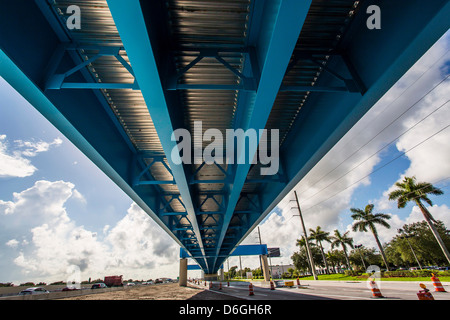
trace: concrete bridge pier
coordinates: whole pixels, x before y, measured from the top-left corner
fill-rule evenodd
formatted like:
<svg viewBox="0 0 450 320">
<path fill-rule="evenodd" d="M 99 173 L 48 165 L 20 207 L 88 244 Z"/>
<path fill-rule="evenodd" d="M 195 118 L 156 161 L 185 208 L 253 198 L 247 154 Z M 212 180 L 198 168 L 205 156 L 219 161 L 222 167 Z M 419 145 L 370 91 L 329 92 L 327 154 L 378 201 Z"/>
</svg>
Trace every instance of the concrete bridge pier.
<svg viewBox="0 0 450 320">
<path fill-rule="evenodd" d="M 187 279 L 188 263 L 188 259 L 186 258 L 181 258 L 180 260 L 179 279 L 179 286 L 187 286 Z"/>
<path fill-rule="evenodd" d="M 262 265 L 262 270 L 264 278 L 264 281 L 270 281 L 270 275 L 269 271 L 268 256 L 266 255 L 261 255 Z"/>
</svg>

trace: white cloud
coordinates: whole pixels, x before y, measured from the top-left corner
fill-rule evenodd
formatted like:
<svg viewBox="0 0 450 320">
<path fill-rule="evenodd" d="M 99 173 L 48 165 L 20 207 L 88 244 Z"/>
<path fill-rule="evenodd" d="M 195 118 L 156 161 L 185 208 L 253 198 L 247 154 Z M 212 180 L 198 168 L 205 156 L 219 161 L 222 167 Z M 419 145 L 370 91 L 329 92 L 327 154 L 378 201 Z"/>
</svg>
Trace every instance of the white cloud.
<svg viewBox="0 0 450 320">
<path fill-rule="evenodd" d="M 148 215 L 135 204 L 131 205 L 123 219 L 114 226 L 105 225 L 101 236 L 78 225 L 71 219 L 65 205 L 70 198 L 79 198 L 80 194 L 72 183 L 61 181 L 37 181 L 32 187 L 13 195 L 13 201 L 0 201 L 0 216 L 3 212 L 6 229 L 0 232 L 7 232 L 23 238 L 20 247 L 17 238 L 8 241 L 5 245 L 18 251 L 15 256 L 10 257 L 8 266 L 3 260 L 2 273 L 6 274 L 4 268 L 19 267 L 26 279 L 53 281 L 66 279 L 68 267 L 75 265 L 80 268 L 82 279 L 102 277 L 109 274 L 122 274 L 127 278 L 144 279 L 170 275 L 175 276 L 178 271 L 178 259 L 179 247 Z"/>
<path fill-rule="evenodd" d="M 18 148 L 22 148 L 23 149 L 16 152 L 20 154 L 23 156 L 29 157 L 33 157 L 37 155 L 39 153 L 48 151 L 52 146 L 57 146 L 61 145 L 63 141 L 59 138 L 55 138 L 53 142 L 37 141 L 30 141 L 16 140 L 14 141 L 16 144 Z"/>
<path fill-rule="evenodd" d="M 26 157 L 33 157 L 40 153 L 48 151 L 53 146 L 57 146 L 61 145 L 63 141 L 59 138 L 54 139 L 54 141 L 49 143 L 49 142 L 40 141 L 36 142 L 32 141 L 15 140 L 13 147 L 8 143 L 6 135 L 0 135 L 0 178 L 5 177 L 19 177 L 21 178 L 33 175 L 37 168 L 31 164 L 31 161 Z"/>
<path fill-rule="evenodd" d="M 167 265 L 178 266 L 177 261 L 179 250 L 179 246 L 141 209 L 135 203 L 128 209 L 127 215 L 112 228 L 108 233 L 105 240 L 113 248 L 111 253 L 114 258 L 115 264 L 119 267 L 125 266 L 134 269 L 135 272 L 143 276 L 151 270 L 155 268 L 168 267 Z"/>
<path fill-rule="evenodd" d="M 10 240 L 5 244 L 8 246 L 12 248 L 16 248 L 19 244 L 19 243 L 16 239 L 12 239 Z"/>
<path fill-rule="evenodd" d="M 84 204 L 88 203 L 87 202 L 85 198 L 78 190 L 74 189 L 73 190 L 72 198 L 74 199 L 78 199 L 77 200 Z"/>
<path fill-rule="evenodd" d="M 29 160 L 18 155 L 9 154 L 6 141 L 6 135 L 0 135 L 0 177 L 25 177 L 30 176 L 38 169 L 33 166 Z"/>
</svg>

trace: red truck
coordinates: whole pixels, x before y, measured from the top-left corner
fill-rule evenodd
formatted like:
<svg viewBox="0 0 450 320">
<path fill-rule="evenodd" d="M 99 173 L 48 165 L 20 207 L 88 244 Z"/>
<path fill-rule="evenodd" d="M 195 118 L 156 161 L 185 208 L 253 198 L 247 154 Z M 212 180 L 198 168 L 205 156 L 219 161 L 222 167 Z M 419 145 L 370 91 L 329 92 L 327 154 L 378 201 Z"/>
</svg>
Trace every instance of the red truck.
<svg viewBox="0 0 450 320">
<path fill-rule="evenodd" d="M 118 276 L 105 276 L 104 281 L 104 282 L 108 287 L 112 287 L 123 286 L 122 275 Z"/>
</svg>

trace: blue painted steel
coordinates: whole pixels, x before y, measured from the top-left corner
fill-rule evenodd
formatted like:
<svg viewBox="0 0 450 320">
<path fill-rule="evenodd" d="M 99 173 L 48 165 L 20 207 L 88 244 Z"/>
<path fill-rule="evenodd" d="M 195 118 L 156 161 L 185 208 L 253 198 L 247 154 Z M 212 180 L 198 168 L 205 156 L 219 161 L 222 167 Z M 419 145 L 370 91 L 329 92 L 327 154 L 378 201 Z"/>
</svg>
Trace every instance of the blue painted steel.
<svg viewBox="0 0 450 320">
<path fill-rule="evenodd" d="M 241 242 L 256 227 L 332 147 L 398 80 L 450 27 L 450 2 L 446 1 L 433 2 L 433 6 L 428 2 L 415 2 L 415 6 L 409 6 L 400 1 L 394 2 L 387 0 L 377 3 L 380 7 L 384 8 L 382 17 L 384 28 L 376 31 L 365 29 L 365 16 L 359 17 L 359 23 L 354 23 L 354 28 L 350 31 L 352 44 L 347 52 L 344 60 L 352 62 L 352 68 L 358 71 L 359 80 L 367 87 L 367 91 L 364 95 L 347 93 L 322 93 L 316 96 L 310 96 L 310 104 L 305 106 L 296 121 L 280 152 L 280 159 L 285 165 L 287 185 L 273 184 L 261 191 L 263 212 L 243 236 Z M 347 68 L 349 66 L 339 65 L 336 70 Z M 316 85 L 324 85 L 325 77 Z M 365 13 L 367 3 L 360 10 Z M 331 59 L 330 64 L 337 64 L 336 60 Z M 301 148 L 292 148 L 292 146 L 301 146 Z"/>
<path fill-rule="evenodd" d="M 192 201 L 191 192 L 181 160 L 177 153 L 172 154 L 172 150 L 177 147 L 176 141 L 172 141 L 171 136 L 174 130 L 168 104 L 165 95 L 154 54 L 154 50 L 147 30 L 140 3 L 138 0 L 123 1 L 121 0 L 107 0 L 108 5 L 135 73 L 136 78 L 138 82 L 150 113 L 164 151 L 166 155 L 173 155 L 167 158 L 174 178 L 176 182 L 182 198 L 198 243 L 201 250 L 204 254 L 203 244 Z"/>
<path fill-rule="evenodd" d="M 270 30 L 260 34 L 259 43 L 256 54 L 261 67 L 261 74 L 257 92 L 253 105 L 247 105 L 243 114 L 243 117 L 239 127 L 245 130 L 250 129 L 260 130 L 264 128 L 281 84 L 305 19 L 310 7 L 311 1 L 284 0 L 280 2 L 277 9 L 267 7 L 264 15 L 267 21 L 274 21 Z M 224 217 L 216 250 L 216 255 L 218 256 L 227 230 L 251 165 L 248 161 L 238 161 L 238 163 L 247 163 L 236 165 L 235 174 L 231 187 L 231 192 L 228 201 L 227 209 Z M 245 144 L 241 144 L 242 150 L 237 151 L 241 156 L 245 157 Z M 215 259 L 213 271 L 221 264 L 223 260 Z M 252 159 L 255 151 L 248 157 Z M 276 13 L 276 17 L 271 16 L 274 12 Z"/>
<path fill-rule="evenodd" d="M 92 82 L 64 82 L 65 79 L 78 71 L 82 71 L 87 66 L 102 57 L 107 56 L 114 56 L 134 77 L 134 73 L 131 67 L 123 58 L 119 53 L 122 48 L 118 47 L 90 46 L 91 50 L 98 50 L 97 54 L 89 59 L 81 62 L 77 65 L 69 70 L 61 74 L 56 74 L 56 73 L 47 75 L 47 80 L 45 85 L 45 89 L 121 89 L 128 89 L 139 90 L 139 87 L 136 81 L 133 83 L 114 83 Z M 70 51 L 85 49 L 85 48 L 72 44 L 61 46 L 62 52 L 57 51 L 58 56 L 51 69 L 54 73 L 57 68 L 63 56 L 65 50 L 72 50 Z"/>
<path fill-rule="evenodd" d="M 185 249 L 181 248 L 180 249 L 180 259 L 188 258 L 189 256 L 189 255 Z"/>
<path fill-rule="evenodd" d="M 240 245 L 235 248 L 229 255 L 230 256 L 242 256 L 261 255 L 267 255 L 268 253 L 267 245 L 265 244 L 253 244 L 251 245 Z M 190 257 L 188 253 L 182 248 L 180 248 L 180 257 L 181 259 Z"/>
<path fill-rule="evenodd" d="M 236 247 L 234 251 L 229 255 L 232 256 L 239 256 L 258 255 L 267 255 L 268 253 L 267 245 L 265 244 L 260 245 L 256 244 L 254 245 L 240 245 Z"/>
<path fill-rule="evenodd" d="M 44 94 L 16 65 L 5 53 L 4 51 L 0 49 L 0 76 L 5 79 L 8 83 L 32 105 L 81 151 L 109 177 L 141 207 L 151 217 L 179 244 L 182 245 L 179 239 L 175 237 L 171 231 L 158 217 L 150 207 L 142 198 L 112 166 L 99 152 L 98 149 L 94 148 L 86 139 L 66 118 L 61 112 Z"/>
<path fill-rule="evenodd" d="M 153 181 L 142 155 L 138 154 L 99 90 L 70 90 L 66 88 L 124 88 L 118 84 L 97 84 L 80 65 L 73 52 L 65 55 L 63 50 L 73 50 L 77 45 L 62 46 L 71 41 L 60 27 L 57 15 L 48 12 L 50 7 L 46 1 L 27 2 L 27 10 L 23 10 L 25 0 L 0 1 L 2 8 L 0 15 L 0 74 L 21 94 L 66 136 L 157 222 L 180 246 L 185 248 L 206 272 L 214 273 L 227 256 L 236 254 L 239 250 L 232 251 L 323 156 L 412 65 L 449 28 L 450 2 L 443 0 L 428 2 L 379 0 L 377 4 L 382 8 L 382 30 L 368 30 L 365 26 L 365 10 L 372 1 L 362 1 L 355 19 L 336 50 L 331 52 L 327 66 L 313 87 L 281 86 L 281 80 L 286 70 L 290 68 L 289 60 L 310 1 L 286 0 L 252 1 L 249 23 L 252 27 L 243 49 L 224 48 L 220 50 L 231 52 L 242 50 L 246 57 L 243 69 L 236 76 L 254 79 L 254 86 L 232 87 L 239 90 L 237 109 L 233 121 L 233 128 L 252 129 L 264 128 L 275 98 L 279 91 L 307 90 L 311 92 L 281 148 L 280 160 L 284 173 L 275 179 L 247 179 L 250 165 L 229 166 L 224 172 L 230 189 L 197 193 L 217 202 L 219 209 L 213 212 L 203 212 L 192 204 L 190 185 L 201 182 L 168 159 L 181 195 L 161 190 L 157 184 L 167 183 Z M 167 48 L 160 48 L 152 38 L 152 30 L 144 20 L 141 4 L 149 2 L 109 0 L 109 5 L 135 71 L 118 56 L 111 52 L 138 79 L 166 155 L 177 145 L 169 139 L 176 125 L 170 100 L 162 85 L 167 79 L 159 73 L 155 55 L 167 54 Z M 55 79 L 54 86 L 64 90 L 44 90 L 46 81 L 56 72 L 58 66 L 72 74 L 74 83 L 64 84 L 63 79 Z M 215 240 L 218 246 L 205 252 L 199 230 L 216 230 L 212 235 L 205 235 L 204 241 Z M 258 193 L 250 195 L 240 193 L 245 182 L 259 183 Z M 170 201 L 177 199 L 185 206 L 186 212 L 170 212 Z M 250 204 L 246 210 L 234 211 L 237 203 L 245 197 Z M 238 218 L 241 224 L 229 227 L 233 214 L 246 216 Z M 149 184 L 146 188 L 133 188 L 135 182 Z M 218 226 L 202 225 L 208 219 L 216 221 Z M 189 220 L 193 226 L 180 223 L 180 216 Z M 214 197 L 215 193 L 224 197 L 220 204 Z M 226 230 L 238 230 L 238 232 L 225 237 Z M 194 239 L 198 241 L 187 245 L 182 241 Z M 225 214 L 223 221 L 213 215 Z M 214 88 L 202 83 L 202 89 Z M 213 47 L 206 55 L 214 56 Z M 194 235 L 189 235 L 188 230 L 194 230 Z M 43 11 L 41 16 L 37 6 Z"/>
<path fill-rule="evenodd" d="M 89 83 L 61 82 L 59 88 L 56 89 L 92 89 L 96 90 L 103 89 L 126 89 L 139 90 L 139 86 L 135 83 Z M 55 87 L 48 87 L 48 89 L 55 89 Z"/>
<path fill-rule="evenodd" d="M 69 54 L 54 64 L 51 60 L 60 49 L 64 48 L 61 41 L 67 42 L 71 39 L 56 37 L 65 33 L 58 31 L 59 24 L 51 19 L 53 13 L 48 13 L 49 5 L 43 5 L 38 8 L 43 9 L 42 15 L 35 3 L 26 1 L 27 10 L 23 10 L 24 0 L 5 3 L 0 1 L 2 8 L 0 12 L 0 28 L 2 32 L 0 39 L 0 75 L 9 83 L 59 130 L 69 139 L 125 192 L 179 244 L 183 245 L 178 238 L 167 225 L 169 221 L 159 218 L 157 214 L 158 202 L 165 202 L 154 186 L 141 191 L 131 187 L 129 177 L 134 176 L 133 169 L 140 170 L 134 162 L 135 150 L 128 137 L 124 132 L 115 115 L 111 115 L 111 109 L 100 91 L 85 90 L 77 91 L 66 90 L 44 91 L 44 85 L 48 75 L 53 74 L 45 68 L 61 64 L 62 69 L 69 70 L 80 62 Z M 87 70 L 83 69 L 76 76 L 74 80 L 83 81 L 90 79 Z M 36 1 L 37 5 L 44 1 Z"/>
<path fill-rule="evenodd" d="M 202 268 L 198 265 L 188 265 L 187 268 L 187 270 L 202 270 Z"/>
</svg>

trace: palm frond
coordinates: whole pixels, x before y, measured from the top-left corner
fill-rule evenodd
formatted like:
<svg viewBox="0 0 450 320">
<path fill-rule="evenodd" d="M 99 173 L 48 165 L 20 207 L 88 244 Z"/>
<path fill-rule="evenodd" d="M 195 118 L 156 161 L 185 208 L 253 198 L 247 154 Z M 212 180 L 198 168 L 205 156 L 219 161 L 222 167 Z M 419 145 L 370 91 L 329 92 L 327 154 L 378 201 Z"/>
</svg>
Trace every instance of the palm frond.
<svg viewBox="0 0 450 320">
<path fill-rule="evenodd" d="M 353 224 L 352 229 L 355 233 L 357 231 L 362 232 L 367 232 L 367 228 L 368 224 L 366 221 L 358 221 Z"/>
<path fill-rule="evenodd" d="M 391 200 L 396 200 L 402 196 L 403 196 L 404 192 L 405 191 L 401 189 L 397 189 L 395 190 L 390 193 L 389 192 L 388 199 Z"/>
<path fill-rule="evenodd" d="M 369 204 L 365 207 L 364 211 L 366 214 L 370 214 L 373 210 L 374 206 L 373 204 Z"/>
</svg>

